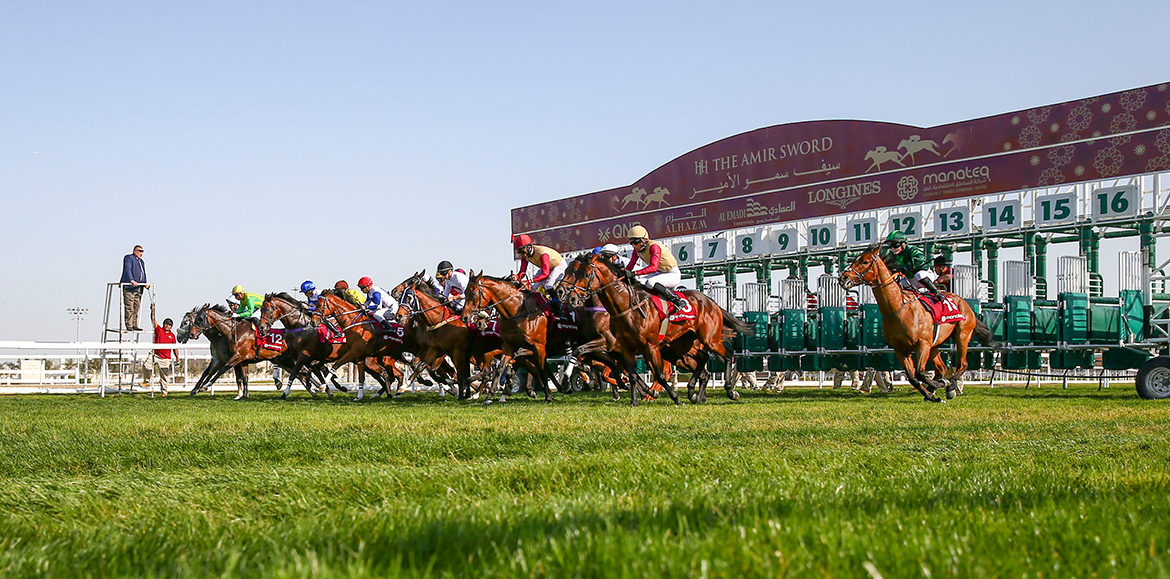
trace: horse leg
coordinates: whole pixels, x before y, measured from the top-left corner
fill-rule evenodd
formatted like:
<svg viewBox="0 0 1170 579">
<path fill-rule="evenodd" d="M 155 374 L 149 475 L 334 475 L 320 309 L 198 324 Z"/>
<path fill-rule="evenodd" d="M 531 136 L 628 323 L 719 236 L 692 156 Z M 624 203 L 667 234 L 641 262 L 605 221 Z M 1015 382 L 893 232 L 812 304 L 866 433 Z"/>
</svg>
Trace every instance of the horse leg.
<svg viewBox="0 0 1170 579">
<path fill-rule="evenodd" d="M 195 396 L 206 383 L 209 383 L 208 377 L 218 370 L 222 362 L 213 358 L 207 367 L 201 375 L 190 392 L 190 396 Z"/>
<path fill-rule="evenodd" d="M 907 356 L 906 363 L 909 369 L 908 377 L 911 373 L 918 384 L 916 387 L 923 393 L 927 401 L 936 402 L 942 402 L 939 398 L 933 394 L 933 383 L 926 377 L 926 366 L 929 361 L 932 348 L 932 344 L 925 341 L 919 341 L 915 352 L 917 356 Z"/>
<path fill-rule="evenodd" d="M 968 328 L 960 326 L 956 328 L 957 335 L 953 336 L 956 344 L 956 353 L 957 359 L 947 387 L 947 394 L 948 398 L 953 398 L 954 396 L 962 393 L 963 380 L 963 376 L 968 367 L 967 356 L 967 352 L 972 334 L 974 333 L 975 323 L 971 323 Z"/>
<path fill-rule="evenodd" d="M 656 384 L 661 384 L 666 390 L 673 402 L 677 405 L 681 405 L 676 389 L 664 375 L 664 363 L 660 348 L 651 347 L 647 349 L 650 355 L 648 360 Z"/>
</svg>

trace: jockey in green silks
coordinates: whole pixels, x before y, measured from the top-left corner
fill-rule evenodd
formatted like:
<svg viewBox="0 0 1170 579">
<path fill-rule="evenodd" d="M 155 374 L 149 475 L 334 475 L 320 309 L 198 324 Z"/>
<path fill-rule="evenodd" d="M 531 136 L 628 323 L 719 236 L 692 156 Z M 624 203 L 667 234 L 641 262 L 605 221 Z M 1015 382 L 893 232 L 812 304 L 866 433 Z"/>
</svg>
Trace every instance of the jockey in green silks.
<svg viewBox="0 0 1170 579">
<path fill-rule="evenodd" d="M 908 245 L 905 233 L 901 231 L 895 230 L 888 235 L 885 242 L 894 258 L 888 261 L 887 265 L 892 272 L 898 272 L 921 283 L 936 297 L 942 298 L 934 282 L 936 275 L 931 269 L 931 264 L 924 253 L 920 248 Z"/>
<path fill-rule="evenodd" d="M 232 288 L 232 295 L 239 303 L 239 307 L 234 311 L 235 316 L 242 318 L 258 317 L 259 313 L 264 301 L 264 297 L 258 294 L 245 291 L 242 285 L 237 285 Z"/>
</svg>

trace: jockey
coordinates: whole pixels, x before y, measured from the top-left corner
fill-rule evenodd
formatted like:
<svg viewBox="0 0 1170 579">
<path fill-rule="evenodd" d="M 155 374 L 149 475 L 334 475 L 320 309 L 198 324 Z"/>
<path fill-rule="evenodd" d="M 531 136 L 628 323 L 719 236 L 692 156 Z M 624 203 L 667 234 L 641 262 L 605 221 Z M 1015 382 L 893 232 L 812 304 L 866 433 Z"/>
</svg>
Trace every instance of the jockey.
<svg viewBox="0 0 1170 579">
<path fill-rule="evenodd" d="M 625 268 L 634 272 L 636 280 L 640 282 L 652 293 L 667 300 L 681 310 L 686 307 L 687 303 L 668 288 L 677 287 L 681 282 L 681 271 L 674 256 L 659 242 L 649 239 L 647 230 L 640 224 L 629 229 L 627 237 L 634 250 L 634 254 Z M 644 268 L 634 271 L 639 257 L 648 265 Z"/>
<path fill-rule="evenodd" d="M 532 238 L 524 233 L 513 238 L 514 249 L 520 260 L 520 272 L 522 276 L 526 274 L 528 262 L 540 268 L 540 272 L 531 279 L 531 286 L 533 290 L 542 290 L 545 295 L 556 301 L 554 289 L 563 276 L 569 263 L 564 260 L 560 253 L 548 247 L 533 244 Z"/>
<path fill-rule="evenodd" d="M 242 285 L 237 285 L 232 288 L 231 293 L 234 298 L 240 303 L 234 313 L 234 317 L 247 318 L 258 318 L 259 316 L 261 307 L 264 301 L 264 297 L 258 294 L 246 292 Z"/>
<path fill-rule="evenodd" d="M 935 256 L 934 263 L 934 273 L 938 276 L 934 283 L 943 291 L 951 292 L 952 275 L 950 259 L 944 255 Z"/>
<path fill-rule="evenodd" d="M 334 289 L 338 292 L 347 294 L 353 302 L 360 304 L 364 304 L 366 298 L 365 294 L 358 290 L 350 288 L 348 284 L 345 280 L 340 280 L 335 283 Z"/>
<path fill-rule="evenodd" d="M 941 298 L 939 291 L 933 282 L 938 276 L 930 269 L 930 265 L 922 249 L 907 244 L 907 238 L 904 232 L 896 230 L 887 235 L 886 244 L 894 256 L 887 264 L 892 272 L 900 272 L 908 278 L 912 278 L 922 283 L 936 298 Z"/>
<path fill-rule="evenodd" d="M 454 269 L 451 262 L 444 260 L 439 263 L 436 269 L 436 279 L 442 284 L 438 289 L 441 296 L 447 300 L 455 313 L 459 313 L 463 310 L 464 302 L 463 294 L 469 279 L 466 273 L 460 269 Z"/>
<path fill-rule="evenodd" d="M 615 244 L 604 244 L 606 245 L 595 248 L 592 253 L 607 261 L 616 265 L 620 265 L 620 249 Z"/>
<path fill-rule="evenodd" d="M 373 284 L 372 280 L 367 276 L 360 279 L 358 283 L 360 289 L 367 296 L 365 302 L 365 308 L 380 322 L 384 321 L 386 316 L 394 316 L 398 309 L 399 305 L 397 301 L 385 290 Z"/>
<path fill-rule="evenodd" d="M 316 309 L 317 302 L 320 296 L 317 292 L 315 285 L 311 280 L 305 280 L 300 287 L 300 292 L 305 295 L 308 306 L 311 311 Z"/>
</svg>

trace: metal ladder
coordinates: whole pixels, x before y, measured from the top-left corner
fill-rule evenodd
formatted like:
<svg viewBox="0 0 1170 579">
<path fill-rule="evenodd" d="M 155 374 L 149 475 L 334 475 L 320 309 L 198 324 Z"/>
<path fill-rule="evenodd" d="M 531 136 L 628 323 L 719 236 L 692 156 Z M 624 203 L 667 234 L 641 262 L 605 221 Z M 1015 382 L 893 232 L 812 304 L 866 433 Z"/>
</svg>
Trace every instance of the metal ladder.
<svg viewBox="0 0 1170 579">
<path fill-rule="evenodd" d="M 102 348 L 101 357 L 102 361 L 99 388 L 100 395 L 104 398 L 108 390 L 115 388 L 118 394 L 122 394 L 124 388 L 132 393 L 140 374 L 136 371 L 145 357 L 142 351 L 135 349 L 128 352 L 116 347 Z M 139 343 L 142 334 L 148 334 L 153 342 L 153 328 L 136 331 L 131 331 L 125 327 L 125 310 L 122 287 L 130 285 L 112 281 L 107 286 L 103 319 L 102 344 L 110 344 Z M 155 304 L 155 284 L 140 284 L 149 298 L 149 304 L 141 304 L 139 310 L 139 319 L 143 316 L 144 306 L 149 312 L 149 307 Z M 111 321 L 111 313 L 115 314 L 115 319 Z"/>
</svg>

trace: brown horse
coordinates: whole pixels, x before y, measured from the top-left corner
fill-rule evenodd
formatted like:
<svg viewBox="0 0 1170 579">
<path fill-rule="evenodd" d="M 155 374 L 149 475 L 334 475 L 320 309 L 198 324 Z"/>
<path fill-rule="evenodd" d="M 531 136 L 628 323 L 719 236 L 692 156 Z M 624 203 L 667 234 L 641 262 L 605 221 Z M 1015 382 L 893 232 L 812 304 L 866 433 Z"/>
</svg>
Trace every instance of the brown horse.
<svg viewBox="0 0 1170 579">
<path fill-rule="evenodd" d="M 875 244 L 868 247 L 840 276 L 841 285 L 846 289 L 862 284 L 871 285 L 882 316 L 882 327 L 885 338 L 906 371 L 908 380 L 930 402 L 942 402 L 933 392 L 938 387 L 926 374 L 926 365 L 933 360 L 937 366 L 942 366 L 939 346 L 950 338 L 956 345 L 956 364 L 946 379 L 947 398 L 953 398 L 957 389 L 958 380 L 967 369 L 967 348 L 973 334 L 984 345 L 991 346 L 994 342 L 990 329 L 978 319 L 965 300 L 954 294 L 943 292 L 957 304 L 965 317 L 963 321 L 943 324 L 936 330 L 932 315 L 925 308 L 918 306 L 919 297 L 916 292 L 903 290 L 880 256 L 881 244 Z"/>
<path fill-rule="evenodd" d="M 632 279 L 632 274 L 620 266 L 596 255 L 586 254 L 573 260 L 557 288 L 562 299 L 577 308 L 593 295 L 597 295 L 610 315 L 610 328 L 620 345 L 620 353 L 628 375 L 636 376 L 635 363 L 637 355 L 642 355 L 649 365 L 656 384 L 662 386 L 676 404 L 680 403 L 675 389 L 664 375 L 664 360 L 692 371 L 692 377 L 688 385 L 688 394 L 691 402 L 704 401 L 706 383 L 709 378 L 707 363 L 712 354 L 729 359 L 730 353 L 724 341 L 736 333 L 754 332 L 753 327 L 737 319 L 704 294 L 692 290 L 683 293 L 697 314 L 695 319 L 669 324 L 664 339 L 659 343 L 660 319 L 647 290 Z M 725 383 L 724 387 L 729 398 L 735 400 L 739 397 L 732 384 Z M 638 403 L 637 390 L 631 387 L 631 406 Z"/>
<path fill-rule="evenodd" d="M 394 287 L 390 292 L 400 303 L 398 318 L 407 328 L 410 339 L 418 345 L 418 353 L 422 359 L 436 365 L 443 363 L 445 357 L 449 357 L 455 365 L 456 374 L 460 385 L 459 399 L 471 397 L 470 384 L 473 378 L 464 366 L 471 362 L 479 371 L 480 390 L 491 381 L 489 368 L 494 358 L 502 352 L 502 340 L 498 337 L 482 335 L 466 324 L 452 310 L 447 300 L 441 297 L 423 269 Z"/>
<path fill-rule="evenodd" d="M 201 308 L 194 310 L 185 317 L 177 338 L 183 342 L 192 339 L 197 339 L 201 333 L 205 333 L 212 344 L 212 362 L 200 377 L 189 395 L 194 396 L 205 386 L 213 383 L 229 369 L 235 370 L 238 393 L 236 400 L 248 397 L 248 381 L 245 369 L 248 364 L 259 361 L 271 360 L 277 356 L 277 352 L 256 348 L 255 327 L 249 319 L 235 318 L 224 306 L 206 304 Z"/>
<path fill-rule="evenodd" d="M 345 364 L 354 362 L 364 366 L 364 370 L 373 373 L 381 384 L 386 387 L 395 382 L 395 371 L 393 361 L 398 357 L 383 351 L 385 345 L 392 343 L 381 336 L 381 323 L 361 304 L 352 301 L 347 291 L 322 290 L 317 302 L 316 315 L 318 319 L 337 325 L 345 334 L 346 340 L 337 351 L 332 366 L 333 371 Z M 359 383 L 357 399 L 362 399 L 365 387 Z"/>
<path fill-rule="evenodd" d="M 320 384 L 325 385 L 327 379 L 331 379 L 336 389 L 346 393 L 346 388 L 340 385 L 333 374 L 326 375 L 325 362 L 335 360 L 338 356 L 341 344 L 322 343 L 318 336 L 317 325 L 313 321 L 314 312 L 305 305 L 286 293 L 266 294 L 261 310 L 259 329 L 262 335 L 266 334 L 270 331 L 273 324 L 279 321 L 285 328 L 285 339 L 286 349 L 277 359 L 290 369 L 290 377 L 287 385 L 283 389 L 282 399 L 287 398 L 290 392 L 292 380 L 299 376 L 304 380 L 306 376 L 300 373 L 307 370 L 307 377 L 315 377 Z M 355 364 L 362 374 L 365 370 L 361 364 Z M 383 384 L 383 389 L 387 389 L 387 385 Z M 396 372 L 395 379 L 400 378 Z M 331 395 L 326 386 L 326 392 Z"/>
<path fill-rule="evenodd" d="M 566 349 L 570 339 L 569 333 L 556 329 L 545 313 L 540 302 L 533 292 L 521 289 L 520 283 L 513 278 L 505 279 L 478 274 L 471 271 L 464 296 L 465 304 L 462 320 L 469 325 L 477 322 L 494 310 L 500 313 L 498 328 L 503 341 L 502 348 L 502 368 L 513 360 L 524 366 L 544 390 L 546 402 L 552 402 L 552 397 L 548 382 L 557 383 L 547 365 L 547 359 L 550 352 L 560 353 Z M 493 392 L 489 391 L 485 404 L 490 403 Z"/>
</svg>

